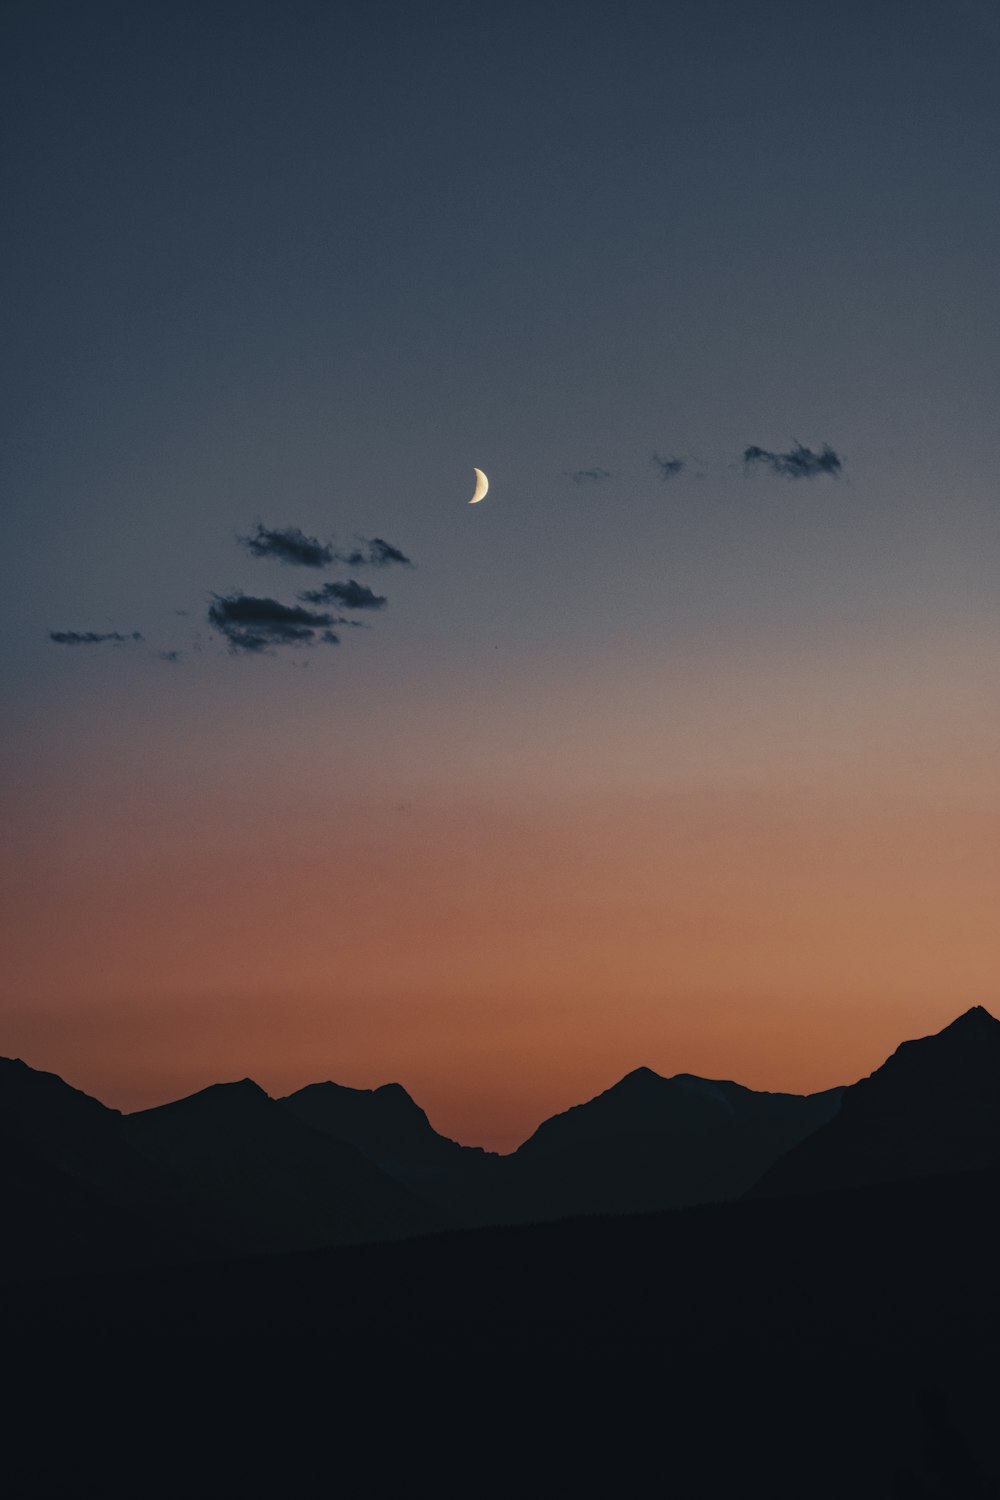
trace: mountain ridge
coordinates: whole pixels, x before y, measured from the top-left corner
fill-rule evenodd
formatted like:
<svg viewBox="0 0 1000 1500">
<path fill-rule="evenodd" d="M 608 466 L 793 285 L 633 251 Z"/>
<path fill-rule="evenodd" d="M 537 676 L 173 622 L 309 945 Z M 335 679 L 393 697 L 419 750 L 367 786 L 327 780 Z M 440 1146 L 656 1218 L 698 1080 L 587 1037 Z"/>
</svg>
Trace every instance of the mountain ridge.
<svg viewBox="0 0 1000 1500">
<path fill-rule="evenodd" d="M 138 1149 L 179 1176 L 204 1205 L 207 1219 L 241 1248 L 273 1250 L 395 1236 L 441 1228 L 441 1221 L 419 1200 L 348 1142 L 332 1139 L 297 1118 L 249 1078 L 237 1082 L 212 1085 L 190 1096 L 124 1117 L 125 1132 Z"/>
<path fill-rule="evenodd" d="M 856 1186 L 989 1167 L 1000 1157 L 1000 1022 L 982 1005 L 968 1009 L 936 1033 L 903 1041 L 874 1072 L 844 1090 L 838 1115 L 773 1163 L 749 1192 L 756 1197 Z"/>
<path fill-rule="evenodd" d="M 645 1213 L 709 1203 L 808 1193 L 985 1168 L 1000 1159 L 1000 1021 L 976 1004 L 930 1036 L 903 1040 L 873 1073 L 846 1087 L 796 1095 L 683 1072 L 667 1076 L 641 1064 L 593 1097 L 545 1119 L 517 1149 L 504 1157 L 442 1136 L 400 1082 L 359 1090 L 327 1079 L 275 1100 L 252 1078 L 220 1082 L 153 1108 L 125 1114 L 20 1059 L 0 1059 L 0 1140 L 4 1155 L 0 1201 L 13 1228 L 0 1255 L 8 1276 L 29 1273 L 34 1265 L 96 1267 L 235 1253 L 258 1254 L 423 1235 L 450 1228 L 521 1224 L 590 1215 Z"/>
</svg>

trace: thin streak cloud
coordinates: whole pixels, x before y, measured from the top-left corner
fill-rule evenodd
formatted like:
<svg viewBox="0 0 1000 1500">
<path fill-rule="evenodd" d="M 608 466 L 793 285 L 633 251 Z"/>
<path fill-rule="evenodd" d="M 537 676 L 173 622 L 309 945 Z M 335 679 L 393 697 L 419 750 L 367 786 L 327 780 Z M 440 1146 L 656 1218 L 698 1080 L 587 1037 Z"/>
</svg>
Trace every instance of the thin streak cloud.
<svg viewBox="0 0 1000 1500">
<path fill-rule="evenodd" d="M 381 538 L 377 537 L 371 539 L 358 538 L 358 544 L 348 553 L 335 552 L 334 560 L 350 567 L 363 567 L 367 566 L 380 568 L 392 565 L 410 567 L 414 566 L 410 558 L 399 549 Z"/>
<path fill-rule="evenodd" d="M 327 582 L 321 588 L 302 592 L 297 596 L 304 602 L 316 604 L 337 604 L 342 608 L 354 610 L 375 610 L 384 608 L 388 602 L 386 596 L 378 595 L 369 587 L 352 579 L 345 582 Z"/>
<path fill-rule="evenodd" d="M 599 466 L 578 470 L 569 472 L 567 477 L 571 478 L 574 483 L 583 485 L 604 482 L 612 478 L 611 472 Z"/>
<path fill-rule="evenodd" d="M 287 565 L 319 568 L 331 565 L 335 555 L 332 546 L 306 535 L 298 528 L 293 526 L 277 529 L 266 528 L 259 522 L 256 531 L 249 536 L 242 536 L 238 539 L 254 557 L 265 559 L 274 559 Z"/>
<path fill-rule="evenodd" d="M 49 639 L 58 644 L 74 646 L 78 645 L 113 644 L 120 644 L 128 642 L 138 642 L 143 640 L 141 633 L 137 631 L 126 634 L 115 632 L 100 633 L 89 631 L 85 632 L 71 631 L 49 631 Z"/>
<path fill-rule="evenodd" d="M 793 479 L 811 478 L 825 474 L 837 477 L 842 469 L 842 460 L 830 446 L 825 444 L 818 453 L 797 442 L 794 448 L 786 452 L 775 452 L 755 445 L 747 447 L 743 454 L 743 462 L 748 470 L 753 466 L 762 465 L 778 475 Z"/>
</svg>

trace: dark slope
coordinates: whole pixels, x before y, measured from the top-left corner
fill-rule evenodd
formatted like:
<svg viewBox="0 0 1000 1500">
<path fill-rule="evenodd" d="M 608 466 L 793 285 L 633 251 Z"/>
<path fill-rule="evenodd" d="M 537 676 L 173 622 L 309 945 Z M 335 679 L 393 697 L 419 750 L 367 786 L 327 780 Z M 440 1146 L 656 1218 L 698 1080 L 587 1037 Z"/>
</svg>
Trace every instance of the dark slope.
<svg viewBox="0 0 1000 1500">
<path fill-rule="evenodd" d="M 64 1082 L 59 1076 L 34 1070 L 17 1058 L 0 1060 L 0 1105 L 19 1126 L 24 1141 L 42 1157 L 81 1181 L 103 1190 L 110 1198 L 131 1201 L 159 1191 L 159 1174 L 131 1147 L 123 1131 L 121 1114 Z"/>
<path fill-rule="evenodd" d="M 356 1242 L 416 1234 L 441 1227 L 440 1218 L 425 1204 L 350 1145 L 332 1139 L 306 1125 L 248 1079 L 238 1083 L 217 1085 L 175 1102 L 125 1117 L 129 1139 L 144 1155 L 169 1169 L 203 1205 L 206 1228 L 225 1236 L 227 1242 L 243 1249 L 274 1250 Z"/>
<path fill-rule="evenodd" d="M 971 1009 L 935 1035 L 903 1043 L 878 1070 L 844 1091 L 841 1108 L 834 1118 L 775 1162 L 752 1189 L 752 1196 L 776 1196 L 978 1169 L 1000 1160 L 1000 1023 L 980 1005 Z"/>
<path fill-rule="evenodd" d="M 0 1273 L 10 1276 L 59 1269 L 74 1271 L 181 1258 L 211 1252 L 213 1246 L 199 1237 L 197 1219 L 178 1182 L 135 1150 L 126 1138 L 121 1115 L 50 1073 L 36 1071 L 18 1059 L 0 1058 L 0 1199 L 5 1229 L 0 1244 Z"/>
<path fill-rule="evenodd" d="M 4 1109 L 0 1112 L 0 1280 L 10 1280 L 70 1273 L 91 1273 L 158 1261 L 179 1261 L 186 1250 L 179 1238 L 163 1232 L 137 1212 L 130 1210 L 43 1156 L 26 1137 L 21 1122 Z"/>
<path fill-rule="evenodd" d="M 477 1179 L 496 1157 L 480 1148 L 464 1146 L 434 1131 L 427 1116 L 400 1084 L 387 1084 L 373 1090 L 355 1089 L 329 1082 L 312 1084 L 278 1101 L 301 1122 L 333 1138 L 349 1143 L 397 1180 L 413 1188 L 419 1195 L 460 1215 L 468 1184 Z"/>
<path fill-rule="evenodd" d="M 492 1216 L 496 1222 L 550 1219 L 585 1213 L 628 1213 L 738 1198 L 778 1156 L 829 1119 L 838 1108 L 840 1089 L 809 1096 L 759 1093 L 732 1082 L 707 1080 L 684 1074 L 667 1079 L 644 1067 L 631 1073 L 606 1092 L 547 1121 L 509 1158 L 503 1159 L 477 1204 L 481 1222 Z"/>
<path fill-rule="evenodd" d="M 974 1010 L 939 1037 L 904 1046 L 878 1074 L 895 1147 L 926 1138 L 899 1115 L 934 1094 L 934 1117 L 963 1171 L 660 1213 L 430 1235 L 405 1241 L 49 1281 L 0 1290 L 0 1342 L 16 1379 L 5 1410 L 4 1486 L 17 1495 L 313 1494 L 338 1486 L 376 1495 L 419 1486 L 440 1494 L 644 1492 L 649 1486 L 702 1500 L 761 1495 L 828 1500 L 998 1500 L 1000 1467 L 1000 1282 L 995 1269 L 1000 1213 L 1000 1167 L 974 1168 L 969 1161 L 992 1152 L 996 1096 L 992 1018 Z M 756 1108 L 735 1086 L 631 1076 L 606 1096 L 548 1124 L 534 1148 L 542 1159 L 616 1139 L 617 1121 L 646 1133 L 664 1118 L 661 1084 L 678 1083 L 691 1097 L 667 1094 L 688 1139 L 710 1130 L 711 1107 Z M 201 1167 L 202 1192 L 211 1197 L 215 1154 L 228 1177 L 247 1135 L 243 1127 Z M 209 1120 L 221 1113 L 218 1098 L 194 1097 Z M 782 1115 L 781 1096 L 762 1099 Z"/>
<path fill-rule="evenodd" d="M 75 1443 L 32 1447 L 28 1459 L 41 1493 L 80 1492 L 81 1457 L 97 1493 L 136 1493 L 136 1462 L 144 1493 L 312 1493 L 337 1480 L 375 1494 L 426 1483 L 437 1493 L 643 1493 L 650 1487 L 700 1497 L 787 1495 L 859 1500 L 983 1500 L 996 1494 L 1000 1289 L 994 1265 L 1000 1178 L 994 1170 L 802 1198 L 707 1206 L 675 1212 L 443 1235 L 390 1244 L 46 1286 L 15 1298 L 0 1293 L 0 1334 L 22 1370 L 35 1349 L 47 1374 L 44 1427 L 70 1420 Z M 21 1426 L 4 1454 L 8 1476 L 23 1467 Z M 92 1380 L 102 1350 L 128 1377 Z M 67 1392 L 54 1412 L 52 1375 L 64 1372 L 71 1358 Z M 108 1444 L 104 1416 L 111 1401 L 118 1441 Z"/>
<path fill-rule="evenodd" d="M 445 1167 L 470 1159 L 478 1160 L 489 1154 L 480 1148 L 463 1146 L 435 1131 L 424 1112 L 401 1085 L 393 1083 L 371 1090 L 349 1088 L 330 1081 L 310 1085 L 278 1101 L 305 1123 L 334 1137 L 348 1142 L 387 1170 Z"/>
</svg>

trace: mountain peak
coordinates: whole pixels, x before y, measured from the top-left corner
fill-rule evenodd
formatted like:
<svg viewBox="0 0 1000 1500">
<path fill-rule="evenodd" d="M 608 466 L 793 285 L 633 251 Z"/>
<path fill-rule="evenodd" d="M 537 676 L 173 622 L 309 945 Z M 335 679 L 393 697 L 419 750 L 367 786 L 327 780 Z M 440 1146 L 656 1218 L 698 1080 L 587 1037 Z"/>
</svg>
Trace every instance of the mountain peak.
<svg viewBox="0 0 1000 1500">
<path fill-rule="evenodd" d="M 479 1148 L 466 1148 L 434 1131 L 424 1111 L 401 1084 L 393 1082 L 370 1089 L 358 1089 L 328 1081 L 308 1085 L 277 1102 L 310 1127 L 350 1144 L 385 1170 L 405 1176 L 412 1170 L 449 1164 L 479 1156 Z"/>
<path fill-rule="evenodd" d="M 239 1115 L 258 1111 L 261 1103 L 272 1104 L 265 1091 L 251 1079 L 246 1078 L 237 1081 L 212 1084 L 192 1094 L 159 1106 L 136 1112 L 128 1117 L 133 1121 L 173 1118 L 203 1119 L 207 1117 L 232 1117 L 234 1110 Z"/>
<path fill-rule="evenodd" d="M 978 1004 L 971 1007 L 942 1029 L 938 1035 L 949 1033 L 972 1036 L 977 1035 L 983 1036 L 1000 1037 L 1000 1021 L 983 1006 Z"/>
<path fill-rule="evenodd" d="M 89 1109 L 93 1115 L 116 1116 L 121 1112 L 110 1108 L 95 1098 L 69 1084 L 59 1075 L 52 1072 L 36 1069 L 20 1058 L 0 1057 L 0 1089 L 5 1107 L 14 1110 L 35 1102 L 47 1101 L 47 1108 L 56 1107 L 56 1101 L 69 1107 Z"/>
<path fill-rule="evenodd" d="M 663 1076 L 646 1066 L 641 1066 L 628 1072 L 620 1081 L 620 1084 L 634 1083 L 639 1084 L 657 1083 L 665 1081 Z"/>
<path fill-rule="evenodd" d="M 996 1085 L 1000 1060 L 1000 1022 L 979 1004 L 966 1011 L 938 1032 L 902 1042 L 879 1068 L 844 1091 L 839 1114 L 777 1162 L 753 1189 L 754 1196 L 775 1196 L 980 1169 L 995 1161 L 1000 1147 L 1000 1100 Z"/>
<path fill-rule="evenodd" d="M 948 1066 L 995 1067 L 996 1049 L 1000 1047 L 1000 1022 L 981 1005 L 976 1005 L 961 1014 L 937 1032 L 902 1042 L 882 1066 L 870 1077 L 877 1078 L 888 1070 L 895 1074 L 903 1064 L 912 1069 L 919 1061 L 922 1068 L 945 1065 L 945 1059 L 950 1059 Z"/>
<path fill-rule="evenodd" d="M 224 1082 L 211 1085 L 191 1097 L 217 1097 L 225 1096 L 229 1098 L 256 1099 L 268 1097 L 264 1089 L 253 1080 L 248 1077 L 230 1082 Z"/>
<path fill-rule="evenodd" d="M 412 1104 L 414 1101 L 404 1086 L 397 1082 L 390 1082 L 377 1087 L 373 1092 L 385 1098 L 390 1098 L 399 1102 L 406 1101 Z"/>
</svg>

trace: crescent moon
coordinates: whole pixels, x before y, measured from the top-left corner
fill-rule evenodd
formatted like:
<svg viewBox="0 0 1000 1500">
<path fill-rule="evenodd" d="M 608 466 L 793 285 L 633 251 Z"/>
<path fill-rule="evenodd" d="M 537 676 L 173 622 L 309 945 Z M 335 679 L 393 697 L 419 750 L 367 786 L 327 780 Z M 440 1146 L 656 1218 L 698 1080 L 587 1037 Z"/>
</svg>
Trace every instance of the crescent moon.
<svg viewBox="0 0 1000 1500">
<path fill-rule="evenodd" d="M 479 503 L 486 495 L 488 491 L 489 485 L 488 479 L 484 472 L 477 468 L 474 468 L 474 473 L 476 477 L 476 485 L 474 494 L 469 502 L 471 504 Z"/>
</svg>

